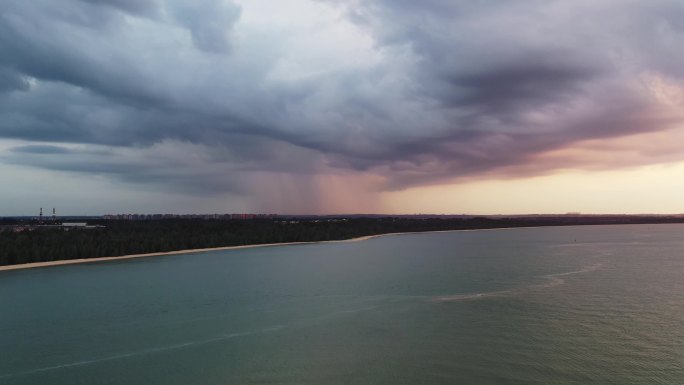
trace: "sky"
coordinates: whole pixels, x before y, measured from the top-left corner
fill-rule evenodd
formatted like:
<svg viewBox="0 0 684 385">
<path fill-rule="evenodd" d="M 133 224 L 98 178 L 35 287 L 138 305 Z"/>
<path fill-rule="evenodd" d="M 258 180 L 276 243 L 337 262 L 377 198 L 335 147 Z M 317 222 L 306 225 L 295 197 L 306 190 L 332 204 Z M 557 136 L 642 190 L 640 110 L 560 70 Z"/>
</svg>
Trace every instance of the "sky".
<svg viewBox="0 0 684 385">
<path fill-rule="evenodd" d="M 680 0 L 419 0 L 60 0 L 3 0 L 0 6 L 0 215 L 35 215 L 40 207 L 55 208 L 62 215 L 98 215 L 108 213 L 212 213 L 253 212 L 291 214 L 359 213 L 510 214 L 535 213 L 684 213 L 684 3 Z"/>
</svg>

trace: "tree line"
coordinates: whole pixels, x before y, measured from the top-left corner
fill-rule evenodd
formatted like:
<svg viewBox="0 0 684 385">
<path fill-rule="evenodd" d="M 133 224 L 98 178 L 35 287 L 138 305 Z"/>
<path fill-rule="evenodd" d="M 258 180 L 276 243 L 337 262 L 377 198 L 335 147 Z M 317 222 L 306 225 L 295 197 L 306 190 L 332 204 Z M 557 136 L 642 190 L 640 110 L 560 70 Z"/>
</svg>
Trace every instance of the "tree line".
<svg viewBox="0 0 684 385">
<path fill-rule="evenodd" d="M 363 236 L 397 232 L 419 232 L 441 230 L 478 229 L 530 226 L 549 226 L 630 223 L 663 223 L 682 222 L 682 218 L 672 217 L 643 217 L 633 216 L 615 217 L 559 217 L 494 218 L 490 217 L 455 218 L 354 218 L 329 220 L 303 219 L 207 220 L 203 219 L 176 219 L 145 221 L 115 221 L 99 220 L 90 222 L 104 227 L 88 229 L 69 229 L 32 227 L 34 229 L 15 232 L 10 225 L 0 232 L 0 265 L 6 265 L 74 259 L 118 256 L 190 249 L 273 243 L 340 240 Z"/>
</svg>

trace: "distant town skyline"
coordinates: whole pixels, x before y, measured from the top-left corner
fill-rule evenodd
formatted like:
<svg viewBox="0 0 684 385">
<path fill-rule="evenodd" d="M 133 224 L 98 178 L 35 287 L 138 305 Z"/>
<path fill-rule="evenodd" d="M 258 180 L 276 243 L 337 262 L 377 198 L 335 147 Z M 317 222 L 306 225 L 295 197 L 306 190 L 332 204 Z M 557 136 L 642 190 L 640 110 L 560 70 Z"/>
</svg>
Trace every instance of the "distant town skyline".
<svg viewBox="0 0 684 385">
<path fill-rule="evenodd" d="M 6 0 L 0 20 L 0 216 L 35 215 L 38 207 L 55 207 L 65 215 L 102 215 L 108 213 L 142 213 L 415 214 L 561 214 L 569 212 L 604 214 L 676 214 L 684 212 L 684 66 L 684 3 L 677 0 L 631 1 L 610 0 L 483 2 L 443 0 L 418 1 L 209 0 L 188 2 L 170 0 Z"/>
</svg>

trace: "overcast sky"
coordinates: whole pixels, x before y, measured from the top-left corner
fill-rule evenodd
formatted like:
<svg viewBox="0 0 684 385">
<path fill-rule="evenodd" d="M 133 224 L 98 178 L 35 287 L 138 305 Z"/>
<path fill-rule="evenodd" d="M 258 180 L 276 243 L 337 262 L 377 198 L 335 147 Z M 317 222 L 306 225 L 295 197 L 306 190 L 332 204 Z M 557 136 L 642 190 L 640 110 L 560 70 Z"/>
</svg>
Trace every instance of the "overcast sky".
<svg viewBox="0 0 684 385">
<path fill-rule="evenodd" d="M 394 212 L 468 213 L 581 212 L 684 212 L 684 2 L 677 0 L 515 0 L 364 0 L 243 0 L 2 0 L 0 8 L 0 215 L 35 215 L 39 207 L 57 207 L 62 214 L 103 214 L 109 212 L 264 212 L 289 213 Z"/>
</svg>

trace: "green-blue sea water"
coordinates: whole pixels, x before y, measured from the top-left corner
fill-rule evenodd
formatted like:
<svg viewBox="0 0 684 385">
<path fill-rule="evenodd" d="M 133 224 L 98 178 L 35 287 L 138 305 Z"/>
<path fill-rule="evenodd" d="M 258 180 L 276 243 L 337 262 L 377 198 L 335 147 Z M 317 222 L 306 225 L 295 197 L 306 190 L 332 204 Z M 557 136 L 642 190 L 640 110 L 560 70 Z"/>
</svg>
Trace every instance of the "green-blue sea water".
<svg viewBox="0 0 684 385">
<path fill-rule="evenodd" d="M 131 384 L 559 384 L 684 384 L 684 225 L 626 225 L 519 229 L 397 235 L 356 242 L 268 247 L 0 272 L 0 384 L 24 385 Z"/>
</svg>

